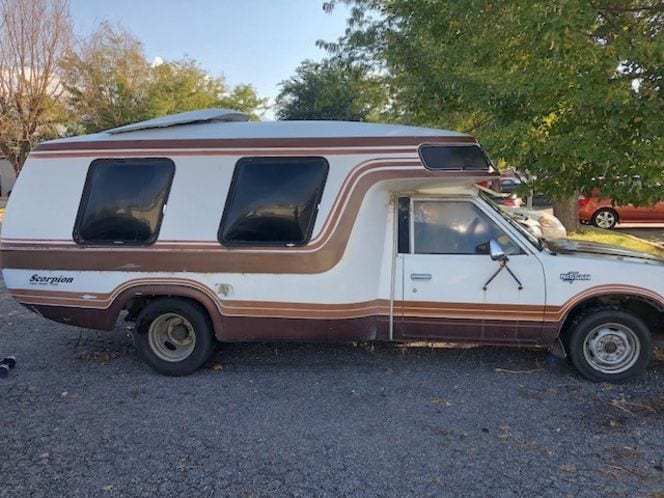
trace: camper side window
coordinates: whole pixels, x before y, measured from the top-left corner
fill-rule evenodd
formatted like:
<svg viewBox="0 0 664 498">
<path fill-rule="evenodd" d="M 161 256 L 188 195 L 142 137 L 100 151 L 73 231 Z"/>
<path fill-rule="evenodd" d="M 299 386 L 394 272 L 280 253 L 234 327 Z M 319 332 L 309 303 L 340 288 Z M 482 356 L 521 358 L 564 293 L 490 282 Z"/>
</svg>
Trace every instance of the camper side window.
<svg viewBox="0 0 664 498">
<path fill-rule="evenodd" d="M 419 150 L 419 154 L 422 162 L 427 169 L 434 170 L 473 170 L 488 171 L 490 167 L 490 163 L 484 151 L 477 145 L 445 146 L 447 145 L 422 145 Z"/>
<path fill-rule="evenodd" d="M 320 157 L 259 157 L 240 159 L 236 165 L 218 235 L 219 240 L 222 244 L 233 245 L 304 245 L 309 241 L 312 232 L 329 167 L 327 161 Z"/>
<path fill-rule="evenodd" d="M 167 200 L 175 169 L 174 163 L 169 159 L 151 158 L 149 159 L 99 159 L 92 162 L 89 168 L 73 234 L 75 242 L 82 244 L 151 244 L 156 240 L 163 215 L 163 207 Z"/>
</svg>

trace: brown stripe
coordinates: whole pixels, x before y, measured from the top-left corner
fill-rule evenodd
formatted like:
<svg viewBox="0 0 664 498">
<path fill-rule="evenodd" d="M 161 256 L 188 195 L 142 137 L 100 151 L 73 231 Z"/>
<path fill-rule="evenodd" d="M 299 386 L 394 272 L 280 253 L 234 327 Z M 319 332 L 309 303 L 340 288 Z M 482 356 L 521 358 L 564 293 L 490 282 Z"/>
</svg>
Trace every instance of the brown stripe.
<svg viewBox="0 0 664 498">
<path fill-rule="evenodd" d="M 31 248 L 13 246 L 9 243 L 2 243 L 2 268 L 25 269 L 38 268 L 42 270 L 151 271 L 219 273 L 282 273 L 305 274 L 324 272 L 336 265 L 343 255 L 354 223 L 367 190 L 377 182 L 397 178 L 433 178 L 435 174 L 425 169 L 399 171 L 398 169 L 373 171 L 369 169 L 352 190 L 348 189 L 341 195 L 348 196 L 348 203 L 339 202 L 339 207 L 329 223 L 327 231 L 318 243 L 302 248 L 313 252 L 304 252 L 299 248 L 268 248 L 260 252 L 245 252 L 223 248 L 211 249 L 197 247 L 169 249 L 163 249 L 158 246 L 140 249 L 128 247 L 98 247 L 78 246 L 58 247 L 51 249 L 38 244 Z M 377 163 L 373 168 L 379 168 L 383 165 L 395 166 L 391 163 Z"/>
<path fill-rule="evenodd" d="M 330 319 L 337 318 L 355 318 L 373 316 L 389 316 L 390 304 L 388 300 L 377 300 L 355 303 L 332 304 L 322 303 L 305 303 L 250 301 L 235 301 L 219 300 L 208 287 L 187 279 L 153 279 L 149 280 L 137 279 L 123 284 L 110 293 L 86 293 L 23 289 L 11 290 L 12 295 L 22 304 L 38 304 L 64 306 L 77 306 L 85 308 L 109 308 L 118 294 L 129 288 L 139 285 L 180 285 L 196 288 L 204 292 L 215 301 L 220 312 L 225 316 L 244 316 L 286 318 Z M 395 302 L 395 316 L 400 315 L 438 318 L 443 317 L 455 318 L 498 319 L 541 321 L 544 307 L 521 305 L 449 303 L 423 302 L 406 304 L 415 306 L 404 306 L 403 302 Z M 539 310 L 537 314 L 533 316 L 534 310 Z"/>
<path fill-rule="evenodd" d="M 59 151 L 96 150 L 140 149 L 191 149 L 214 148 L 298 148 L 345 147 L 398 146 L 410 145 L 418 146 L 424 143 L 450 143 L 474 144 L 478 142 L 473 136 L 412 136 L 408 137 L 337 137 L 315 138 L 229 139 L 193 139 L 171 140 L 167 139 L 153 140 L 74 141 L 54 143 L 44 143 L 37 146 L 34 152 Z"/>
<path fill-rule="evenodd" d="M 143 149 L 116 152 L 100 150 L 92 150 L 81 152 L 33 152 L 29 157 L 40 159 L 59 158 L 84 158 L 145 157 L 146 155 L 155 156 L 181 157 L 218 156 L 245 156 L 249 155 L 253 157 L 270 156 L 307 156 L 367 155 L 392 154 L 401 154 L 416 153 L 418 149 L 412 147 L 408 148 L 378 149 L 340 149 L 336 148 L 322 149 L 226 149 L 204 150 L 191 149 L 183 150 Z"/>
<path fill-rule="evenodd" d="M 11 294 L 20 302 L 26 304 L 43 304 L 63 306 L 80 306 L 88 308 L 108 308 L 119 294 L 133 287 L 154 285 L 191 287 L 205 294 L 215 302 L 220 313 L 227 316 L 240 316 L 306 318 L 315 319 L 348 318 L 389 315 L 389 301 L 380 299 L 356 303 L 329 304 L 321 303 L 299 303 L 267 301 L 240 301 L 220 300 L 206 285 L 187 279 L 174 279 L 157 278 L 130 280 L 109 293 L 90 293 L 29 289 L 10 289 Z M 646 297 L 661 305 L 664 304 L 664 298 L 648 290 L 632 286 L 616 286 L 607 285 L 593 287 L 574 296 L 561 306 L 551 306 L 504 304 L 431 302 L 414 302 L 394 301 L 394 317 L 404 316 L 415 318 L 452 318 L 532 321 L 560 322 L 575 305 L 589 297 L 610 295 L 619 293 Z M 84 299 L 84 294 L 91 298 Z"/>
<path fill-rule="evenodd" d="M 395 327 L 395 339 L 406 340 L 427 340 L 461 342 L 465 341 L 492 344 L 544 344 L 553 342 L 552 338 L 542 338 L 542 322 L 538 321 L 523 322 L 512 320 L 499 320 L 483 319 L 479 320 L 463 319 L 410 317 L 404 320 L 400 327 Z"/>
</svg>

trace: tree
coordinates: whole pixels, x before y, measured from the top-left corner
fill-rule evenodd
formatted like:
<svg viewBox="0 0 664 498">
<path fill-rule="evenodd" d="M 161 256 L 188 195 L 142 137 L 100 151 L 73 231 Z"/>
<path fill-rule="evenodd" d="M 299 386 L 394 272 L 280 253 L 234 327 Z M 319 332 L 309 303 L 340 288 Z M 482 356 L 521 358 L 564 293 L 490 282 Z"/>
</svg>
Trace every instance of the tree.
<svg viewBox="0 0 664 498">
<path fill-rule="evenodd" d="M 427 0 L 347 0 L 354 5 L 346 34 L 339 42 L 325 45 L 338 57 L 372 61 L 388 71 L 393 94 L 406 119 L 419 124 L 459 129 L 477 134 L 493 157 L 503 159 L 510 165 L 537 174 L 539 187 L 558 202 L 553 206 L 568 228 L 576 228 L 576 192 L 589 190 L 601 181 L 602 193 L 620 203 L 651 203 L 664 197 L 663 96 L 664 4 L 657 0 L 541 0 L 504 2 L 497 0 L 469 0 L 462 2 Z M 339 2 L 326 3 L 327 10 Z"/>
<path fill-rule="evenodd" d="M 268 108 L 268 98 L 260 98 L 251 84 L 239 84 L 231 89 L 231 91 L 223 94 L 219 99 L 217 106 L 219 107 L 233 109 L 241 112 L 247 115 L 254 120 L 258 120 Z"/>
<path fill-rule="evenodd" d="M 243 84 L 229 90 L 226 85 L 223 76 L 213 77 L 203 70 L 195 60 L 187 58 L 177 61 L 167 61 L 152 65 L 147 61 L 142 44 L 127 31 L 103 22 L 98 31 L 80 44 L 79 49 L 67 58 L 66 88 L 71 112 L 78 117 L 80 132 L 92 133 L 134 122 L 174 113 L 206 108 L 225 107 L 236 109 L 246 113 L 256 120 L 266 108 L 267 99 L 259 98 L 252 86 Z"/>
<path fill-rule="evenodd" d="M 387 92 L 380 78 L 372 74 L 369 68 L 356 63 L 346 64 L 340 61 L 330 60 L 319 63 L 306 60 L 297 67 L 295 76 L 280 83 L 280 92 L 276 99 L 277 117 L 281 119 L 289 119 L 300 120 L 307 119 L 369 121 L 377 120 L 386 107 L 388 100 Z"/>
<path fill-rule="evenodd" d="M 59 65 L 69 46 L 71 27 L 68 0 L 0 0 L 0 151 L 11 163 L 18 175 L 32 146 L 39 140 L 57 133 L 57 119 L 63 110 L 58 105 L 62 89 L 59 77 Z"/>
<path fill-rule="evenodd" d="M 223 77 L 212 77 L 200 67 L 196 61 L 191 59 L 184 59 L 180 61 L 165 62 L 154 67 L 149 84 L 149 96 L 150 108 L 149 113 L 153 116 L 157 116 L 199 109 L 219 107 L 237 110 L 245 113 L 253 119 L 258 119 L 267 107 L 267 99 L 258 97 L 253 87 L 247 84 L 241 84 L 228 91 Z"/>
<path fill-rule="evenodd" d="M 70 111 L 76 116 L 80 129 L 75 131 L 92 133 L 151 117 L 149 95 L 150 66 L 146 61 L 142 44 L 128 32 L 104 22 L 92 36 L 79 42 L 77 50 L 70 53 L 66 61 L 66 69 L 65 84 Z"/>
<path fill-rule="evenodd" d="M 219 97 L 223 94 L 225 86 L 222 78 L 212 78 L 192 59 L 185 59 L 180 61 L 165 62 L 155 66 L 152 70 L 152 75 L 148 85 L 149 114 L 153 116 L 159 116 L 198 109 L 218 107 Z"/>
</svg>

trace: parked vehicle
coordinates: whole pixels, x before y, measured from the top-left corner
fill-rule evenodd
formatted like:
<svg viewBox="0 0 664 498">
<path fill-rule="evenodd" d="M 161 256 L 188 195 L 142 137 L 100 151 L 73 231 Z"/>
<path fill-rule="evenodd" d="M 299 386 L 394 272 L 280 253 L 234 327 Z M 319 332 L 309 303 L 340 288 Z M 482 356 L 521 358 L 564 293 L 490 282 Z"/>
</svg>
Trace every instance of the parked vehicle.
<svg viewBox="0 0 664 498">
<path fill-rule="evenodd" d="M 495 203 L 505 207 L 515 208 L 523 206 L 523 200 L 514 193 L 508 194 L 510 193 L 497 192 L 488 187 L 482 183 L 478 183 L 477 186 L 479 190 L 483 192 Z"/>
<path fill-rule="evenodd" d="M 537 226 L 545 239 L 550 239 L 567 238 L 567 231 L 559 219 L 552 215 L 535 210 L 520 207 L 518 208 L 507 208 L 508 212 L 515 216 L 519 216 L 525 218 L 530 226 Z"/>
<path fill-rule="evenodd" d="M 653 340 L 664 335 L 664 259 L 608 246 L 539 241 L 474 185 L 499 175 L 473 136 L 443 130 L 350 122 L 253 122 L 234 111 L 207 110 L 156 119 L 96 134 L 42 143 L 31 152 L 9 200 L 0 243 L 3 276 L 10 294 L 22 304 L 49 319 L 81 327 L 112 330 L 122 310 L 133 327 L 136 348 L 154 369 L 168 375 L 188 375 L 210 359 L 217 341 L 398 341 L 433 340 L 544 347 L 567 353 L 578 370 L 593 381 L 621 382 L 640 374 L 650 362 Z"/>
<path fill-rule="evenodd" d="M 519 173 L 515 171 L 509 171 L 501 174 L 498 182 L 500 192 L 511 194 L 512 193 L 525 182 L 525 178 Z"/>
<path fill-rule="evenodd" d="M 538 238 L 545 238 L 550 239 L 561 238 L 565 238 L 567 234 L 566 230 L 560 221 L 555 216 L 535 210 L 524 208 L 522 200 L 514 193 L 510 194 L 496 192 L 490 189 L 478 185 L 479 190 L 489 197 L 494 202 L 502 206 L 508 214 L 512 216 L 529 230 L 532 234 Z"/>
<path fill-rule="evenodd" d="M 579 209 L 579 218 L 582 223 L 590 223 L 600 228 L 607 229 L 612 229 L 619 223 L 664 223 L 664 201 L 652 206 L 647 206 L 637 207 L 633 205 L 621 206 L 615 205 L 611 199 L 602 198 L 598 189 L 595 189 L 590 197 L 580 195 L 578 203 Z"/>
</svg>

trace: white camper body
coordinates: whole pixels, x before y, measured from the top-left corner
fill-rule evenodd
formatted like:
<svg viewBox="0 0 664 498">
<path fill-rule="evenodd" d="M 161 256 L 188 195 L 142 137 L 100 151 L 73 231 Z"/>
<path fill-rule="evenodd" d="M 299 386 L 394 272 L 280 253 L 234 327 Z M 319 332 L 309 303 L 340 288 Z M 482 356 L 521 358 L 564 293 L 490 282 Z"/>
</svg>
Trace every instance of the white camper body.
<svg viewBox="0 0 664 498">
<path fill-rule="evenodd" d="M 498 175 L 475 139 L 462 133 L 402 126 L 338 122 L 247 122 L 238 112 L 208 111 L 168 117 L 98 134 L 46 142 L 32 152 L 14 188 L 3 223 L 1 244 L 3 275 L 8 289 L 19 302 L 51 319 L 88 328 L 113 329 L 121 310 L 128 310 L 128 319 L 137 321 L 136 340 L 139 351 L 161 372 L 178 375 L 194 371 L 209 357 L 214 341 L 268 341 L 435 340 L 551 346 L 561 337 L 581 373 L 595 380 L 624 380 L 641 371 L 649 361 L 651 337 L 661 333 L 664 304 L 664 262 L 642 254 L 565 242 L 546 248 L 492 205 L 473 184 Z"/>
</svg>

